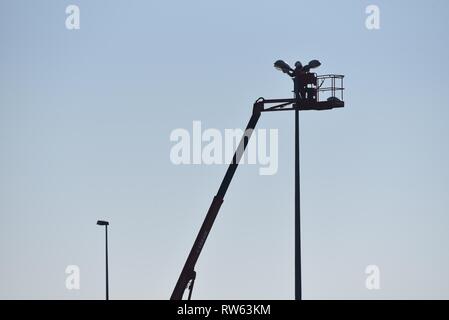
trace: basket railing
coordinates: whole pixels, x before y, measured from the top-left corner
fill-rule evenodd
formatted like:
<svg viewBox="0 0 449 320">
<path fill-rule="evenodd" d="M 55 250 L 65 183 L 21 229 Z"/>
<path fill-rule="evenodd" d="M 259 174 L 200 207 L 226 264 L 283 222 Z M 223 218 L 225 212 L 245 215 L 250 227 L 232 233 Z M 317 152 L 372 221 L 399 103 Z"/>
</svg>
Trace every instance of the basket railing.
<svg viewBox="0 0 449 320">
<path fill-rule="evenodd" d="M 317 101 L 323 101 L 322 99 L 336 98 L 340 99 L 342 101 L 345 99 L 343 94 L 344 90 L 344 81 L 343 83 L 344 75 L 328 74 L 323 75 L 317 75 L 317 84 L 318 88 L 317 93 Z"/>
</svg>

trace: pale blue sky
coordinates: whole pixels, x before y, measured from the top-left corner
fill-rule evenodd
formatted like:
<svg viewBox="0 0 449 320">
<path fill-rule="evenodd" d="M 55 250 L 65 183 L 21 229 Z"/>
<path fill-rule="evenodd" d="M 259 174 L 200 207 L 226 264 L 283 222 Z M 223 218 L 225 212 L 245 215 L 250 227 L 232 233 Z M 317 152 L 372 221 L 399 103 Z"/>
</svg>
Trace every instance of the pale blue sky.
<svg viewBox="0 0 449 320">
<path fill-rule="evenodd" d="M 449 298 L 449 98 L 449 86 L 448 1 L 144 1 L 1 1 L 0 5 L 0 298 L 61 299 L 102 299 L 104 295 L 104 233 L 95 223 L 98 218 L 110 220 L 110 294 L 113 299 L 168 299 L 210 203 L 226 170 L 226 166 L 174 166 L 170 161 L 170 132 L 177 128 L 191 129 L 193 120 L 201 120 L 204 128 L 233 128 L 246 126 L 253 101 L 260 96 L 271 98 L 290 97 L 291 81 L 271 66 L 279 57 L 291 63 L 316 58 L 322 62 L 319 73 L 345 73 L 346 108 L 325 112 L 303 112 L 301 118 L 301 158 L 303 273 L 303 295 L 305 299 Z M 195 299 L 290 299 L 294 298 L 293 169 L 293 113 L 263 114 L 258 127 L 279 129 L 279 171 L 273 176 L 259 176 L 257 165 L 239 168 L 197 266 L 198 275 L 194 293 Z M 65 266 L 72 264 L 81 266 L 81 290 L 69 292 L 65 287 Z M 365 266 L 376 263 L 381 271 L 381 290 L 372 291 L 365 289 Z M 365 28 L 365 6 L 377 3 L 381 14 L 381 30 L 370 31 Z M 81 30 L 70 31 L 65 28 L 65 7 L 70 4 L 80 5 Z"/>
</svg>

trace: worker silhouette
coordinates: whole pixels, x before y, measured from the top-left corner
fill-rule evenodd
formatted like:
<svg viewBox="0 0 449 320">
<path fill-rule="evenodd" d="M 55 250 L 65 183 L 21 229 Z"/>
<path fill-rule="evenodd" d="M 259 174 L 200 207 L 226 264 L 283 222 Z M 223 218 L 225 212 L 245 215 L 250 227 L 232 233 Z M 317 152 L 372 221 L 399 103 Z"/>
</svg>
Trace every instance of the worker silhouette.
<svg viewBox="0 0 449 320">
<path fill-rule="evenodd" d="M 317 97 L 317 78 L 315 73 L 311 73 L 310 70 L 320 64 L 317 60 L 313 60 L 304 67 L 300 61 L 295 62 L 295 68 L 291 75 L 294 81 L 294 93 L 296 98 L 302 100 L 312 100 L 316 101 Z"/>
<path fill-rule="evenodd" d="M 305 99 L 306 97 L 306 85 L 307 87 L 306 78 L 306 73 L 305 69 L 300 61 L 295 62 L 295 68 L 293 72 L 294 82 L 294 93 L 296 98 L 301 99 Z"/>
</svg>

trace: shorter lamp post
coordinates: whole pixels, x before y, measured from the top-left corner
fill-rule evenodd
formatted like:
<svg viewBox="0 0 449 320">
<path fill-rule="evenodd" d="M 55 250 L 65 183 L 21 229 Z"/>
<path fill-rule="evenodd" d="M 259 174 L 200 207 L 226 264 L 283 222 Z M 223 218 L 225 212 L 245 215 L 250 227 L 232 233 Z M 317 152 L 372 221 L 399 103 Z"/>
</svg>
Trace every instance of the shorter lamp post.
<svg viewBox="0 0 449 320">
<path fill-rule="evenodd" d="M 109 300 L 109 293 L 108 274 L 108 227 L 109 223 L 108 221 L 98 220 L 97 223 L 97 225 L 101 226 L 105 226 L 105 250 L 106 268 L 106 300 Z"/>
</svg>

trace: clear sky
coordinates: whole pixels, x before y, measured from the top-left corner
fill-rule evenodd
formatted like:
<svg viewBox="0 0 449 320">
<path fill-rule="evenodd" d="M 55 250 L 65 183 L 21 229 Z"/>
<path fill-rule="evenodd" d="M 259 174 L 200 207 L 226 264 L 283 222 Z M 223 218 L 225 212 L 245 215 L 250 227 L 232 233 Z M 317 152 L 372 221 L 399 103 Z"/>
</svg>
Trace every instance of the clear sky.
<svg viewBox="0 0 449 320">
<path fill-rule="evenodd" d="M 272 67 L 276 59 L 308 61 L 315 58 L 323 62 L 317 72 L 345 74 L 345 109 L 301 113 L 301 191 L 304 299 L 368 299 L 449 298 L 449 84 L 448 1 L 205 1 L 46 1 L 2 0 L 0 8 L 0 298 L 61 299 L 104 299 L 104 232 L 95 223 L 98 218 L 110 220 L 110 295 L 112 299 L 168 299 L 211 201 L 226 170 L 226 165 L 174 165 L 170 160 L 170 133 L 178 127 L 192 131 L 192 122 L 198 120 L 204 128 L 244 128 L 250 115 L 253 101 L 259 97 L 278 98 L 291 96 L 291 81 Z M 279 169 L 276 175 L 260 176 L 256 165 L 240 166 L 196 267 L 198 275 L 193 296 L 197 299 L 292 299 L 294 295 L 294 159 L 293 113 L 263 113 L 259 127 L 279 129 Z M 72 3 L 80 7 L 80 30 L 65 29 L 65 8 Z M 80 290 L 66 290 L 66 265 L 79 265 L 81 272 Z M 380 30 L 367 30 L 365 8 L 372 3 L 380 7 Z M 367 264 L 379 266 L 381 290 L 368 290 L 365 286 Z"/>
</svg>

